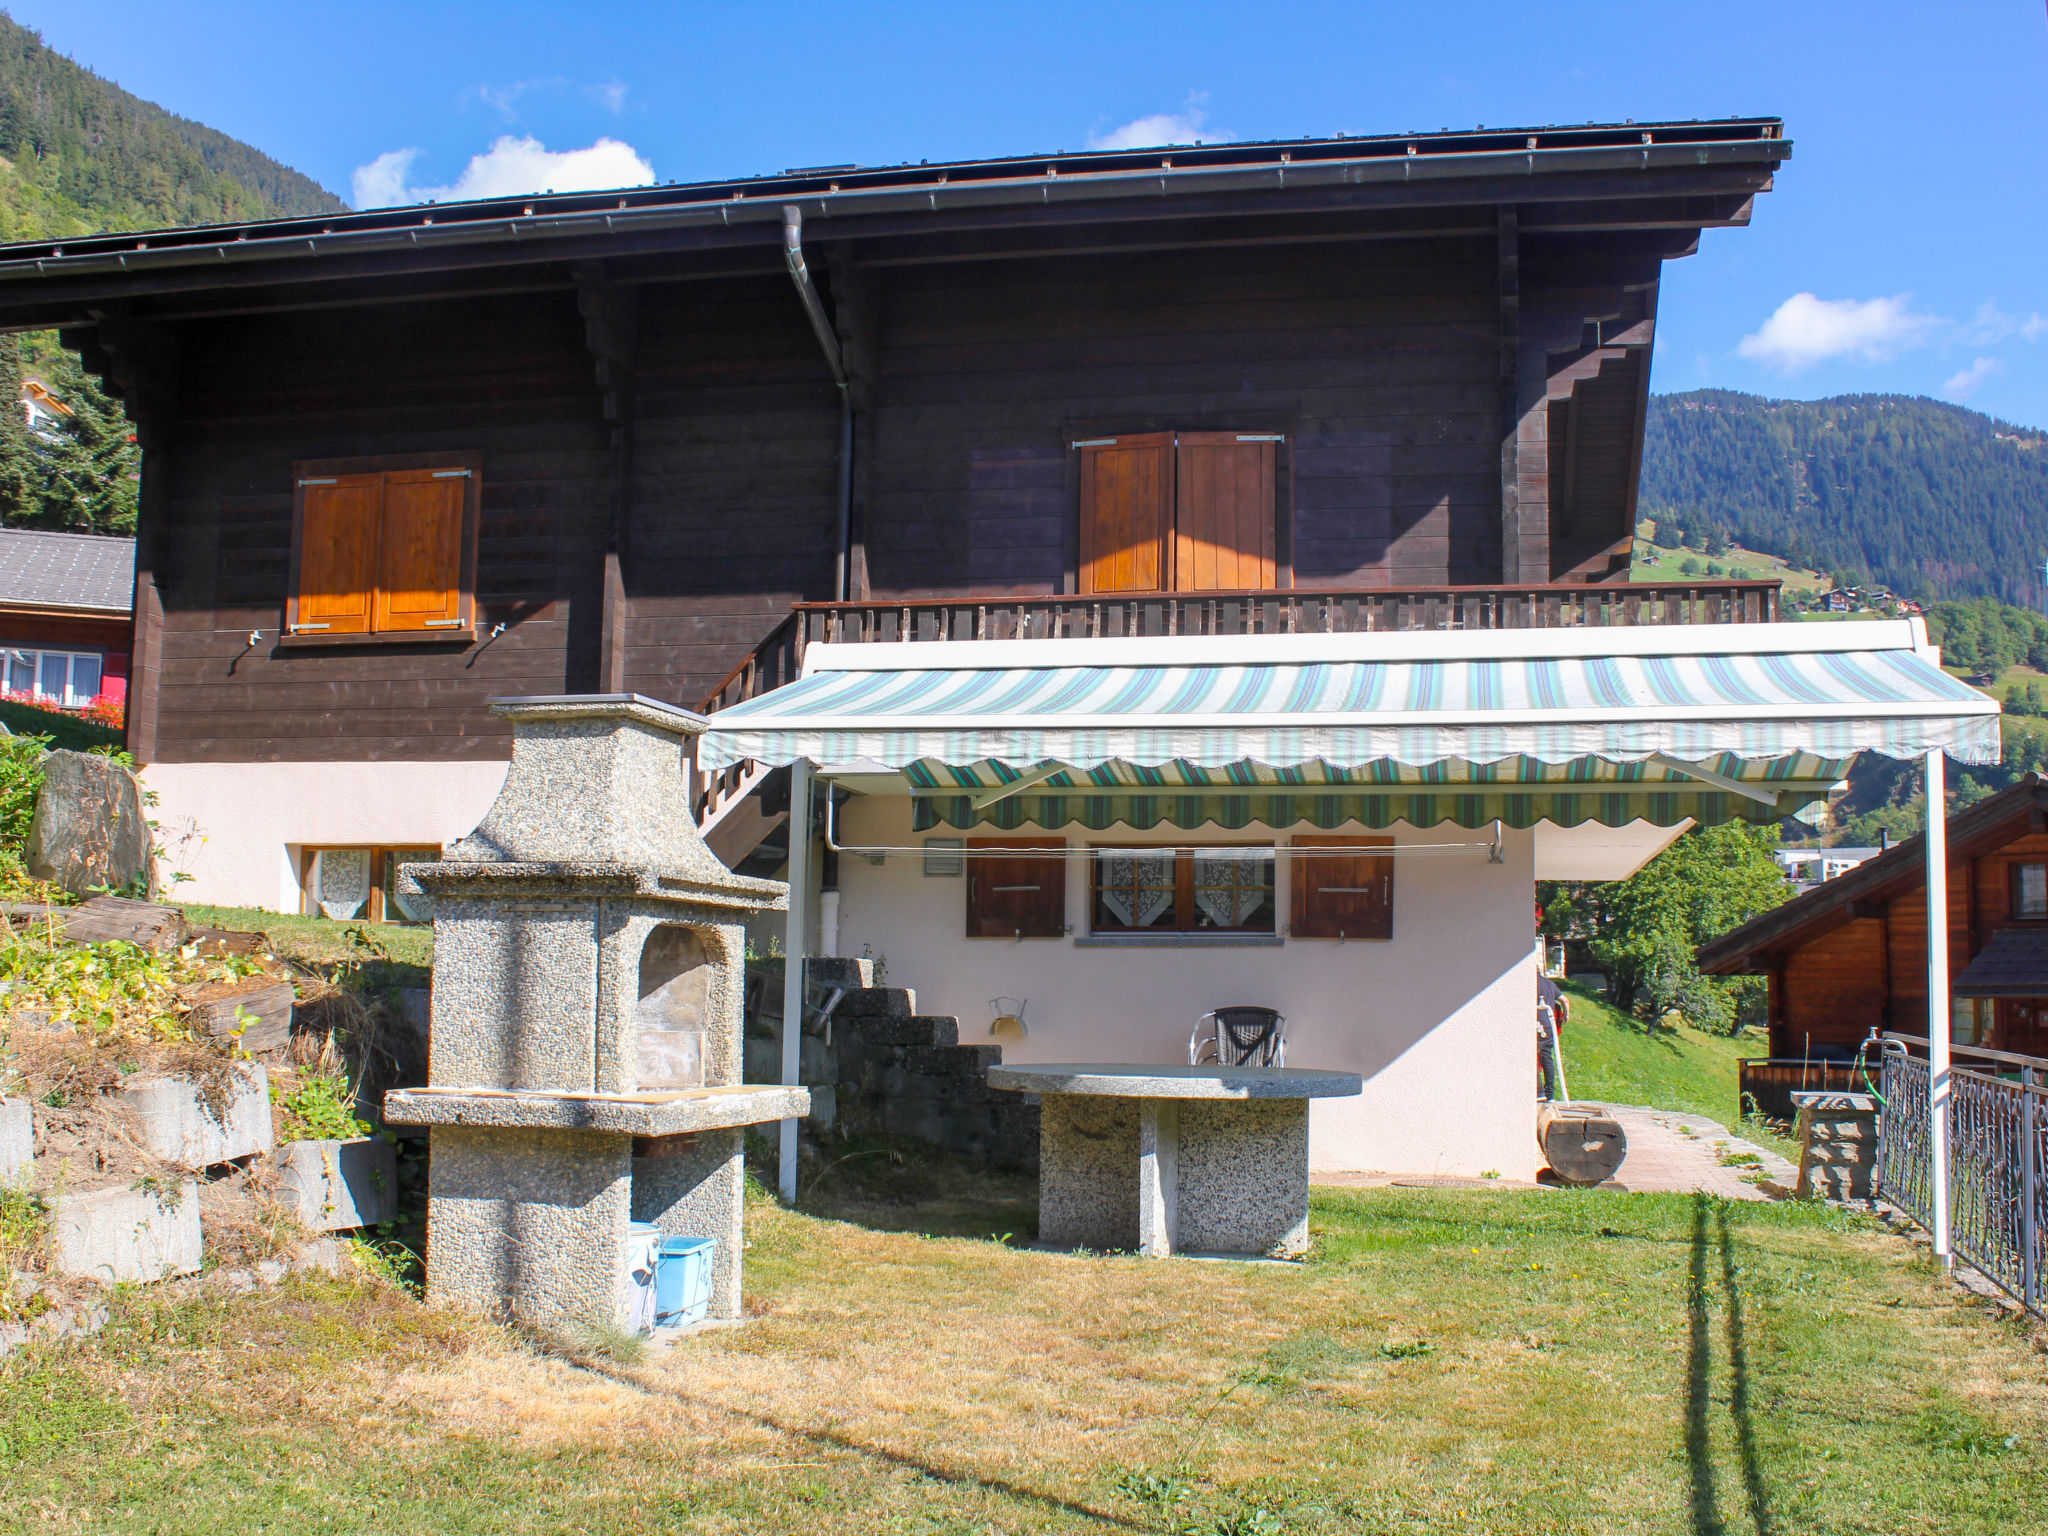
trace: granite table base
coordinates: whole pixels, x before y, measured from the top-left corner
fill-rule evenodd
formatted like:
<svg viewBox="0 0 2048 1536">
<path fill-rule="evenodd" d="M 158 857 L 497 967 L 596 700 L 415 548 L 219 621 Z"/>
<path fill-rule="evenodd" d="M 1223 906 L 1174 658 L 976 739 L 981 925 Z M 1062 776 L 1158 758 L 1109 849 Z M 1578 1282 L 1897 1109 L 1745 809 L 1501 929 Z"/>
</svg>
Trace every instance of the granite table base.
<svg viewBox="0 0 2048 1536">
<path fill-rule="evenodd" d="M 1093 1068 L 1021 1065 L 990 1069 L 990 1086 L 1041 1092 L 1040 1244 L 1051 1247 L 1135 1250 L 1151 1257 L 1182 1253 L 1281 1258 L 1300 1257 L 1308 1247 L 1308 1098 L 1359 1093 L 1362 1084 L 1356 1075 L 1257 1069 Z"/>
</svg>

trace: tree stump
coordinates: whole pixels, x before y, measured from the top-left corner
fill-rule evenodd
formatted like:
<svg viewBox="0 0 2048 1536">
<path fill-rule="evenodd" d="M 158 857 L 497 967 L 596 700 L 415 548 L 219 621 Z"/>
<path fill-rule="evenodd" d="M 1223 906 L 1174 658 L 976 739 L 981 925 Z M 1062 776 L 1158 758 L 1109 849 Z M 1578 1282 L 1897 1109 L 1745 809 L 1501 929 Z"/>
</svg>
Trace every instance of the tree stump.
<svg viewBox="0 0 2048 1536">
<path fill-rule="evenodd" d="M 1551 1170 L 1565 1183 L 1578 1186 L 1596 1185 L 1614 1177 L 1627 1155 L 1626 1137 L 1619 1123 L 1596 1107 L 1546 1103 L 1538 1107 L 1537 1141 Z"/>
</svg>

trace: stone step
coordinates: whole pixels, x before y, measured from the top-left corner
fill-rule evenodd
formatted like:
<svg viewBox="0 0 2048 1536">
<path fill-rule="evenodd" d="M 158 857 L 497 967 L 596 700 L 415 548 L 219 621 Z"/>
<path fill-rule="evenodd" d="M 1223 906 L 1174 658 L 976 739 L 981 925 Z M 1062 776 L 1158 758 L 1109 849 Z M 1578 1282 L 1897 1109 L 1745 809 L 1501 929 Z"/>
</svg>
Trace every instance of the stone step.
<svg viewBox="0 0 2048 1536">
<path fill-rule="evenodd" d="M 958 1020 L 952 1016 L 879 1016 L 862 1015 L 835 1019 L 835 1042 L 844 1041 L 879 1046 L 955 1046 L 958 1041 Z"/>
<path fill-rule="evenodd" d="M 116 1188 L 52 1196 L 49 1232 L 52 1268 L 59 1273 L 111 1283 L 130 1282 L 147 1283 L 201 1269 L 203 1241 L 197 1182 L 186 1180 L 163 1190 Z"/>
<path fill-rule="evenodd" d="M 274 1142 L 267 1069 L 261 1062 L 224 1067 L 218 1081 L 202 1082 L 180 1077 L 148 1077 L 129 1080 L 122 1088 L 122 1098 L 140 1119 L 144 1143 L 156 1157 L 196 1170 L 269 1150 Z"/>
<path fill-rule="evenodd" d="M 12 1184 L 31 1167 L 33 1153 L 33 1113 L 31 1104 L 27 1099 L 0 1097 L 0 1184 Z"/>
<path fill-rule="evenodd" d="M 911 1017 L 917 1013 L 914 989 L 889 987 L 867 987 L 850 991 L 841 1001 L 835 1013 L 835 1018 L 862 1017 Z"/>
<path fill-rule="evenodd" d="M 806 961 L 806 977 L 813 986 L 823 988 L 840 987 L 850 992 L 874 988 L 874 960 L 862 958 L 812 958 Z"/>
<path fill-rule="evenodd" d="M 342 1140 L 311 1140 L 288 1143 L 278 1148 L 271 1160 L 278 1170 L 278 1199 L 309 1230 L 318 1232 L 353 1230 L 396 1219 L 398 1211 L 395 1148 L 380 1137 Z"/>
</svg>

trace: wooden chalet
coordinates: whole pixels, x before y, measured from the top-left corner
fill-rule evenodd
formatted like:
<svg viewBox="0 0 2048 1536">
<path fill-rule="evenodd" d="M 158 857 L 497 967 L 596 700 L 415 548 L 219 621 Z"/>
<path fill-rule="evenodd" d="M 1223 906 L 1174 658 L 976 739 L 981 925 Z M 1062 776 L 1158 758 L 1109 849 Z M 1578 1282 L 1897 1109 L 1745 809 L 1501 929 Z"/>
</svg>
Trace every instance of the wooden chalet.
<svg viewBox="0 0 2048 1536">
<path fill-rule="evenodd" d="M 1925 1036 L 1928 1022 L 1927 883 L 1924 837 L 1910 839 L 1700 948 L 1700 970 L 1715 975 L 1763 974 L 1769 978 L 1769 1026 L 1772 1058 L 1846 1057 L 1875 1029 Z M 2031 774 L 2019 783 L 1947 819 L 1949 956 L 1953 1043 L 2039 1056 L 2048 1055 L 2048 781 Z"/>
</svg>

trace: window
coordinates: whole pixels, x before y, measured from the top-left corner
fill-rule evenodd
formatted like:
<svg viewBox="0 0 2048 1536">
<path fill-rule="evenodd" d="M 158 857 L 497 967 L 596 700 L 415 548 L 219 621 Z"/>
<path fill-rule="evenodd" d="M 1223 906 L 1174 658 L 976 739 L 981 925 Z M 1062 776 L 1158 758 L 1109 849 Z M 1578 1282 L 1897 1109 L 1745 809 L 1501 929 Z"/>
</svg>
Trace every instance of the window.
<svg viewBox="0 0 2048 1536">
<path fill-rule="evenodd" d="M 1220 432 L 1165 432 L 1076 441 L 1080 457 L 1080 590 L 1084 593 L 1175 590 L 1192 591 L 1263 589 L 1275 586 L 1278 571 L 1276 517 L 1279 434 Z"/>
<path fill-rule="evenodd" d="M 1066 930 L 1065 839 L 1008 837 L 966 840 L 967 882 L 966 936 L 1013 939 L 1063 937 Z"/>
<path fill-rule="evenodd" d="M 1275 933 L 1274 856 L 1265 848 L 1153 848 L 1096 848 L 1091 857 L 1091 929 L 1093 933 L 1180 932 Z"/>
<path fill-rule="evenodd" d="M 1393 874 L 1392 839 L 1380 837 L 1298 836 L 1293 839 L 1290 932 L 1294 938 L 1318 938 L 1384 940 L 1393 938 Z"/>
<path fill-rule="evenodd" d="M 316 461 L 297 464 L 291 578 L 286 614 L 287 638 L 295 642 L 355 640 L 371 636 L 469 638 L 474 626 L 473 592 L 480 462 L 474 455 L 433 455 L 374 461 Z"/>
<path fill-rule="evenodd" d="M 2035 919 L 2048 918 L 2048 862 L 2025 862 L 2011 865 L 2012 909 L 2014 917 Z"/>
<path fill-rule="evenodd" d="M 322 916 L 337 920 L 362 919 L 379 922 L 426 922 L 432 916 L 418 896 L 406 896 L 397 889 L 397 872 L 402 864 L 438 861 L 442 857 L 439 846 L 371 847 L 307 848 L 303 854 L 301 915 Z"/>
<path fill-rule="evenodd" d="M 69 652 L 7 647 L 5 660 L 7 692 L 26 695 L 70 707 L 84 707 L 101 693 L 105 660 L 101 652 Z"/>
</svg>

